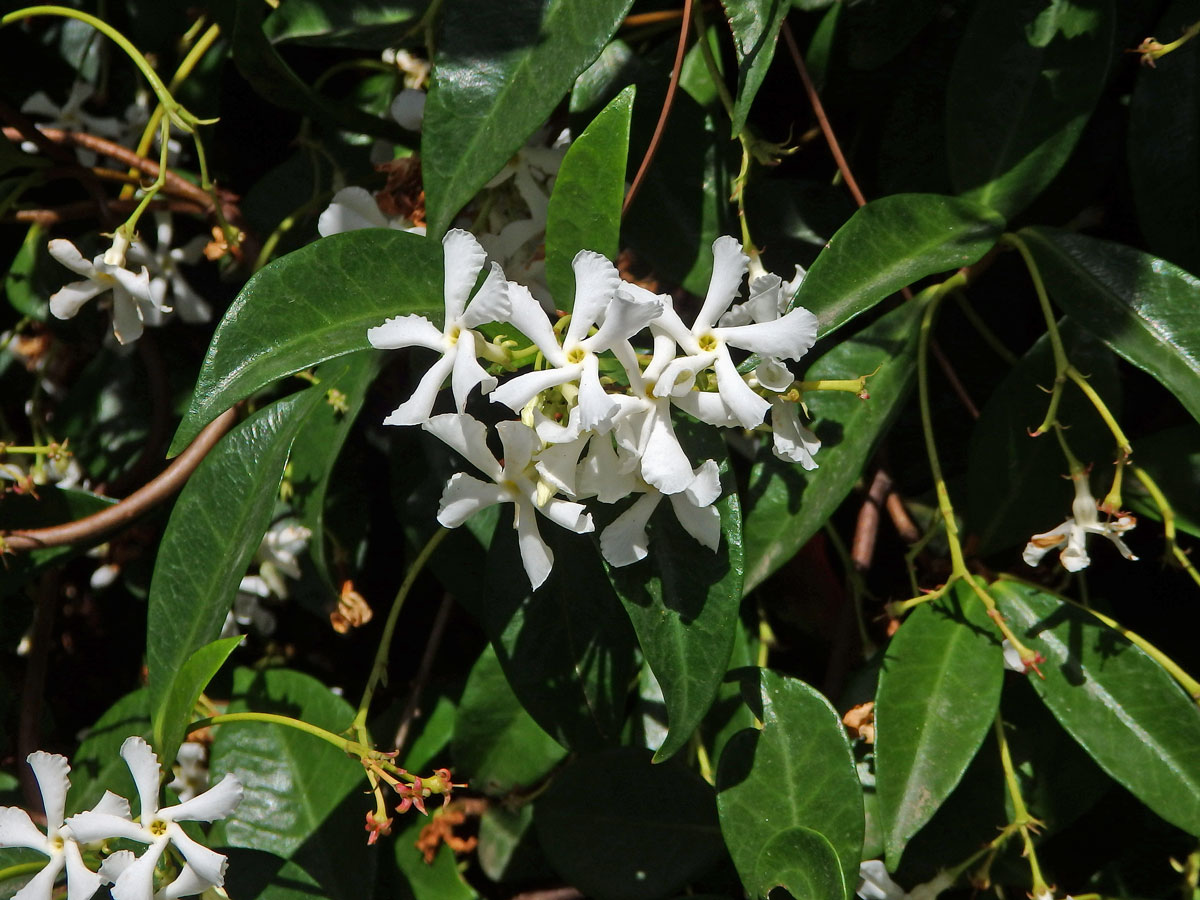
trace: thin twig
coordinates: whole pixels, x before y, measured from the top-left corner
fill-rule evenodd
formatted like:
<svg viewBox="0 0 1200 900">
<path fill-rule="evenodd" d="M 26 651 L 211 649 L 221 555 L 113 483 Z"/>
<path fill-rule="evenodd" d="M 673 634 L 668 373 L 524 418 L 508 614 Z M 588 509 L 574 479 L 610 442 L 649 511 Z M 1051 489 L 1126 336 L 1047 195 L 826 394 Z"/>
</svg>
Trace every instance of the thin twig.
<svg viewBox="0 0 1200 900">
<path fill-rule="evenodd" d="M 907 544 L 911 545 L 917 543 L 921 538 L 921 533 L 909 515 L 902 498 L 897 492 L 893 491 L 887 495 L 886 507 L 893 524 L 902 540 Z"/>
<path fill-rule="evenodd" d="M 8 551 L 19 551 L 87 542 L 114 530 L 124 527 L 178 491 L 207 454 L 233 424 L 237 416 L 236 409 L 229 409 L 207 426 L 186 449 L 159 475 L 125 499 L 100 512 L 69 523 L 37 529 L 6 532 L 2 535 L 3 548 Z"/>
<path fill-rule="evenodd" d="M 582 900 L 586 896 L 575 887 L 559 887 L 539 890 L 525 891 L 512 896 L 509 900 Z"/>
<path fill-rule="evenodd" d="M 413 722 L 420 713 L 419 707 L 422 695 L 452 612 L 454 602 L 452 596 L 445 593 L 426 642 L 424 653 L 410 691 L 393 743 L 393 748 L 398 751 L 402 748 L 406 741 Z"/>
<path fill-rule="evenodd" d="M 657 151 L 673 103 L 679 80 L 691 22 L 693 0 L 684 0 L 681 28 L 677 51 L 670 79 L 658 121 L 650 142 L 628 192 L 625 197 L 622 210 L 622 216 L 628 210 L 641 185 L 647 171 Z"/>
<path fill-rule="evenodd" d="M 785 19 L 782 26 L 782 31 L 794 63 L 799 73 L 809 100 L 827 143 L 839 170 L 858 206 L 864 206 L 867 202 L 856 181 L 842 152 L 825 112 L 817 91 L 808 72 L 789 25 Z"/>
<path fill-rule="evenodd" d="M 886 471 L 879 469 L 875 474 L 866 497 L 859 511 L 850 555 L 853 564 L 858 571 L 865 572 L 870 568 L 877 539 L 881 510 L 894 482 Z"/>
</svg>

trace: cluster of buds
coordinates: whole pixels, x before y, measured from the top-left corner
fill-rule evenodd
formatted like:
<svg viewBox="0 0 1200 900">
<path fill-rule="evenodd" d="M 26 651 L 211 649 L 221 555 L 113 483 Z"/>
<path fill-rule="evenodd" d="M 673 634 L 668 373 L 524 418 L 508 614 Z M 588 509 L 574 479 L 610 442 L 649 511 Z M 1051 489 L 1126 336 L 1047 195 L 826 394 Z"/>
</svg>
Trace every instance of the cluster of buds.
<svg viewBox="0 0 1200 900">
<path fill-rule="evenodd" d="M 466 783 L 454 783 L 449 768 L 436 768 L 431 776 L 418 776 L 394 765 L 390 760 L 396 756 L 396 750 L 389 753 L 373 753 L 362 759 L 376 802 L 376 808 L 366 814 L 365 829 L 368 833 L 368 844 L 375 844 L 380 835 L 390 835 L 394 818 L 389 816 L 381 785 L 388 784 L 399 798 L 394 811 L 401 815 L 413 808 L 427 816 L 426 801 L 429 797 L 441 795 L 443 808 L 449 803 L 454 789 L 467 787 Z"/>
</svg>

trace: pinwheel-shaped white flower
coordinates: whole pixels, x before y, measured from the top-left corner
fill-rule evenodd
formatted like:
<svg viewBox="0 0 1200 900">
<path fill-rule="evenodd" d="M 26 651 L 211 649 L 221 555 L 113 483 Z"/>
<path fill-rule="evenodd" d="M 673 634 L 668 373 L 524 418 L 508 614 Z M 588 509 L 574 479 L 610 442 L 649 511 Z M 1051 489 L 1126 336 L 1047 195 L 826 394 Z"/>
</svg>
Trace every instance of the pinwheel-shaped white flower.
<svg viewBox="0 0 1200 900">
<path fill-rule="evenodd" d="M 443 353 L 422 378 L 412 396 L 384 420 L 385 425 L 420 425 L 429 419 L 436 396 L 444 380 L 449 375 L 458 411 L 463 413 L 469 392 L 478 384 L 484 394 L 496 387 L 497 379 L 486 372 L 478 362 L 476 342 L 484 340 L 473 329 L 485 323 L 503 320 L 509 315 L 508 285 L 499 266 L 494 264 L 480 289 L 468 304 L 468 298 L 487 257 L 476 239 L 466 231 L 453 229 L 443 238 L 445 323 L 441 332 L 425 316 L 409 315 L 390 318 L 384 324 L 368 329 L 367 336 L 372 346 L 381 349 L 395 349 L 412 346 L 424 347 Z"/>
<path fill-rule="evenodd" d="M 691 327 L 685 326 L 673 309 L 668 307 L 652 327 L 668 334 L 675 340 L 684 354 L 667 366 L 654 389 L 655 396 L 681 395 L 691 390 L 699 372 L 710 367 L 715 371 L 718 391 L 733 418 L 744 428 L 752 428 L 762 423 L 771 404 L 752 390 L 737 371 L 728 347 L 741 348 L 774 360 L 799 359 L 816 342 L 817 318 L 807 310 L 796 308 L 776 320 L 743 325 L 715 326 L 738 292 L 748 261 L 738 240 L 724 235 L 713 243 L 714 268 L 706 298 Z"/>
<path fill-rule="evenodd" d="M 553 569 L 553 553 L 539 534 L 536 518 L 537 513 L 578 534 L 594 531 L 594 522 L 581 504 L 546 495 L 546 488 L 541 486 L 531 461 L 541 444 L 533 429 L 518 421 L 501 422 L 496 426 L 503 448 L 503 463 L 497 461 L 486 445 L 486 426 L 467 415 L 446 414 L 432 417 L 423 426 L 464 457 L 493 481 L 489 484 L 463 473 L 457 473 L 447 482 L 441 500 L 437 521 L 447 528 L 458 527 L 475 513 L 492 505 L 510 502 L 514 504 L 514 526 L 517 530 L 520 555 L 531 584 L 535 590 L 543 584 Z"/>
<path fill-rule="evenodd" d="M 199 261 L 208 242 L 206 236 L 198 235 L 180 248 L 172 246 L 175 237 L 171 213 L 155 211 L 156 241 L 153 249 L 141 241 L 135 241 L 129 249 L 128 258 L 131 263 L 145 266 L 150 275 L 150 289 L 155 307 L 145 310 L 146 324 L 156 325 L 161 323 L 163 312 L 173 308 L 183 321 L 190 324 L 203 323 L 211 321 L 211 307 L 187 281 L 179 267 L 180 264 L 193 264 Z M 173 302 L 167 305 L 168 295 Z"/>
<path fill-rule="evenodd" d="M 647 522 L 665 495 L 669 498 L 676 517 L 684 529 L 701 544 L 716 552 L 720 539 L 720 513 L 712 504 L 721 496 L 719 470 L 714 460 L 707 460 L 692 475 L 691 484 L 683 491 L 668 496 L 650 486 L 644 486 L 645 494 L 639 498 L 601 533 L 600 541 L 602 554 L 607 562 L 614 567 L 628 566 L 643 559 L 648 555 Z"/>
<path fill-rule="evenodd" d="M 1079 572 L 1091 563 L 1086 548 L 1086 537 L 1089 533 L 1102 535 L 1113 543 L 1126 559 L 1134 560 L 1138 559 L 1123 541 L 1120 535 L 1136 526 L 1136 519 L 1126 514 L 1104 521 L 1099 519 L 1097 503 L 1091 493 L 1086 472 L 1073 473 L 1075 496 L 1072 505 L 1072 515 L 1056 528 L 1048 532 L 1032 536 L 1023 553 L 1023 559 L 1029 566 L 1036 566 L 1051 549 L 1061 546 L 1060 563 L 1070 572 Z"/>
<path fill-rule="evenodd" d="M 318 220 L 318 232 L 323 237 L 346 232 L 371 228 L 387 228 L 425 235 L 425 226 L 415 226 L 409 219 L 402 217 L 388 217 L 381 211 L 375 198 L 370 192 L 360 186 L 348 186 L 336 192 L 329 205 L 321 214 Z"/>
<path fill-rule="evenodd" d="M 121 868 L 111 892 L 114 900 L 153 900 L 155 894 L 153 880 L 155 868 L 169 844 L 173 844 L 185 861 L 184 874 L 201 887 L 195 888 L 186 882 L 187 893 L 196 893 L 210 886 L 222 886 L 227 862 L 226 857 L 202 845 L 187 835 L 178 823 L 182 821 L 210 822 L 230 815 L 241 801 L 244 790 L 237 778 L 229 774 L 209 790 L 175 806 L 159 808 L 159 791 L 162 775 L 158 759 L 148 744 L 141 737 L 129 737 L 122 745 L 120 753 L 130 769 L 140 800 L 140 821 L 136 823 L 125 817 L 95 810 L 71 817 L 68 824 L 77 839 L 84 842 L 111 837 L 123 837 L 149 845 L 139 857 Z M 173 896 L 185 896 L 181 889 Z"/>
<path fill-rule="evenodd" d="M 590 251 L 580 251 L 573 260 L 576 288 L 573 312 L 561 347 L 544 312 L 527 290 L 518 286 L 510 287 L 512 306 L 510 321 L 536 344 L 553 368 L 530 372 L 512 379 L 492 393 L 491 399 L 519 412 L 531 399 L 547 389 L 575 382 L 579 385 L 578 403 L 581 428 L 591 431 L 608 431 L 619 408 L 617 401 L 606 392 L 600 380 L 598 354 L 620 346 L 662 313 L 662 302 L 648 291 L 637 295 L 623 289 L 615 266 L 601 255 Z M 593 325 L 599 326 L 596 333 L 588 336 Z"/>
<path fill-rule="evenodd" d="M 14 900 L 49 900 L 58 875 L 66 868 L 68 900 L 87 900 L 101 887 L 102 877 L 86 868 L 71 828 L 64 825 L 64 814 L 70 767 L 67 760 L 60 755 L 37 751 L 27 757 L 28 763 L 33 770 L 41 792 L 47 827 L 46 835 L 38 829 L 24 810 L 13 807 L 0 808 L 0 848 L 29 848 L 49 856 L 48 864 L 14 895 Z"/>
<path fill-rule="evenodd" d="M 95 94 L 92 85 L 82 81 L 76 81 L 71 87 L 68 97 L 60 107 L 43 91 L 36 92 L 22 104 L 21 111 L 29 115 L 44 116 L 50 120 L 39 124 L 43 128 L 55 128 L 70 131 L 79 131 L 114 140 L 119 140 L 124 130 L 122 123 L 116 118 L 95 116 L 84 111 L 83 106 Z M 83 148 L 77 148 L 77 156 L 84 166 L 93 166 L 98 158 L 96 152 Z M 37 145 L 27 141 L 21 147 L 28 152 L 36 152 Z"/>
<path fill-rule="evenodd" d="M 118 341 L 123 344 L 136 340 L 142 335 L 144 317 L 156 311 L 164 312 L 170 310 L 156 301 L 150 287 L 150 277 L 145 265 L 138 274 L 121 266 L 105 263 L 103 254 L 97 256 L 89 263 L 69 240 L 55 239 L 49 242 L 49 254 L 62 264 L 88 280 L 67 284 L 49 298 L 50 310 L 59 319 L 73 318 L 85 302 L 107 291 L 112 291 L 113 332 Z"/>
</svg>

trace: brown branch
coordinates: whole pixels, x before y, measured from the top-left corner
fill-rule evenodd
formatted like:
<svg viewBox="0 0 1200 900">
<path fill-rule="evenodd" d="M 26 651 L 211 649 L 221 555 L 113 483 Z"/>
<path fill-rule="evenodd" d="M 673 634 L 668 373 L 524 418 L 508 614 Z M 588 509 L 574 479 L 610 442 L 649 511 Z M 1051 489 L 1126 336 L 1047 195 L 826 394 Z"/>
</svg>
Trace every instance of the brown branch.
<svg viewBox="0 0 1200 900">
<path fill-rule="evenodd" d="M 650 142 L 628 192 L 625 197 L 622 209 L 622 216 L 627 212 L 641 185 L 647 171 L 657 151 L 676 93 L 687 43 L 687 38 L 691 25 L 693 0 L 684 0 L 681 29 L 675 60 L 660 115 Z"/>
<path fill-rule="evenodd" d="M 817 91 L 808 72 L 789 25 L 785 19 L 782 26 L 782 31 L 794 63 L 799 73 L 809 100 L 835 162 L 858 206 L 865 206 L 867 201 L 858 186 L 850 169 L 827 117 Z"/>
<path fill-rule="evenodd" d="M 4 217 L 3 221 L 36 224 L 46 227 L 70 221 L 92 218 L 95 212 L 95 204 L 83 202 L 62 205 L 53 209 L 33 209 L 15 210 Z M 149 207 L 151 211 L 164 210 L 189 214 L 202 215 L 206 214 L 211 205 L 201 206 L 190 200 L 177 199 L 164 202 L 156 200 L 151 202 Z M 102 205 L 109 211 L 124 215 L 132 212 L 139 202 L 137 199 L 105 198 Z"/>
<path fill-rule="evenodd" d="M 886 507 L 893 524 L 902 540 L 909 545 L 915 544 L 921 537 L 921 533 L 909 515 L 902 497 L 894 491 L 887 495 Z"/>
<path fill-rule="evenodd" d="M 866 498 L 859 510 L 850 556 L 857 571 L 864 572 L 870 568 L 877 539 L 881 511 L 894 482 L 886 471 L 879 469 L 875 473 Z"/>
<path fill-rule="evenodd" d="M 4 548 L 9 551 L 19 551 L 87 542 L 113 530 L 124 527 L 178 491 L 206 455 L 233 424 L 237 416 L 236 409 L 230 409 L 208 425 L 196 438 L 167 468 L 151 481 L 120 502 L 100 512 L 69 523 L 37 529 L 6 532 L 1 536 Z"/>
</svg>

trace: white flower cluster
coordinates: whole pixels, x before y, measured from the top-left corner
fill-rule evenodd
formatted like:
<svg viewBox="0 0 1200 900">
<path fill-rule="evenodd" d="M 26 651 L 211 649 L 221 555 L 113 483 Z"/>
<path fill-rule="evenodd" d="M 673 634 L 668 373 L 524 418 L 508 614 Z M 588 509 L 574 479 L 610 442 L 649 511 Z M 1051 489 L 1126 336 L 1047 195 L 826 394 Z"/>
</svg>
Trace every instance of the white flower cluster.
<svg viewBox="0 0 1200 900">
<path fill-rule="evenodd" d="M 157 757 L 141 737 L 130 737 L 123 742 L 120 753 L 131 771 L 140 801 L 140 816 L 134 821 L 128 800 L 108 791 L 92 810 L 64 819 L 70 767 L 63 756 L 38 750 L 26 758 L 38 782 L 45 810 L 47 831 L 43 835 L 24 810 L 14 807 L 0 807 L 0 848 L 28 848 L 49 856 L 48 864 L 14 895 L 13 900 L 50 900 L 55 883 L 65 867 L 68 900 L 88 900 L 104 883 L 111 883 L 113 900 L 172 900 L 223 885 L 227 858 L 186 835 L 179 821 L 211 822 L 230 815 L 242 799 L 243 787 L 233 775 L 226 775 L 218 784 L 203 793 L 169 808 L 159 808 L 159 792 L 162 775 Z M 148 846 L 140 856 L 124 849 L 108 855 L 95 872 L 86 865 L 82 854 L 91 845 L 114 838 L 125 838 Z M 155 890 L 155 871 L 170 844 L 184 863 L 173 880 Z"/>
<path fill-rule="evenodd" d="M 794 380 L 784 361 L 799 359 L 816 341 L 817 319 L 805 309 L 786 309 L 790 294 L 779 277 L 765 274 L 752 280 L 749 301 L 731 309 L 750 262 L 735 239 L 723 236 L 713 243 L 714 271 L 703 306 L 689 327 L 674 309 L 671 298 L 622 281 L 613 263 L 597 253 L 582 250 L 573 261 L 576 289 L 571 316 L 555 325 L 525 286 L 508 281 L 496 262 L 472 297 L 471 293 L 487 257 L 477 240 L 466 231 L 452 230 L 444 237 L 445 317 L 441 330 L 421 315 L 401 315 L 367 331 L 376 348 L 425 347 L 440 354 L 409 398 L 386 419 L 384 424 L 421 426 L 454 449 L 490 480 L 457 473 L 446 484 L 437 520 L 455 528 L 484 507 L 513 502 L 521 558 L 533 588 L 541 586 L 551 571 L 554 557 L 538 530 L 538 515 L 579 534 L 596 530 L 582 499 L 614 504 L 640 494 L 600 535 L 601 552 L 611 566 L 631 565 L 647 555 L 646 521 L 665 496 L 682 526 L 705 547 L 718 549 L 721 517 L 713 505 L 721 493 L 717 464 L 709 459 L 694 470 L 675 433 L 671 411 L 676 407 L 706 424 L 751 429 L 761 426 L 770 412 L 776 454 L 811 469 L 819 441 L 800 421 L 795 396 L 784 398 Z M 478 329 L 489 322 L 511 327 L 532 342 L 538 364 L 501 384 L 479 361 L 509 363 L 508 344 L 488 342 Z M 499 460 L 487 446 L 487 427 L 465 412 L 474 388 L 521 417 L 496 426 L 503 453 Z M 732 347 L 761 355 L 753 375 L 740 375 L 731 354 Z M 458 412 L 434 416 L 435 399 L 448 378 Z M 645 334 L 649 352 L 639 352 L 632 341 Z"/>
</svg>

